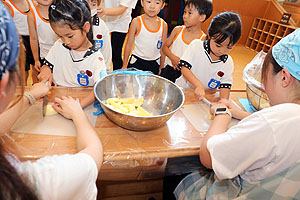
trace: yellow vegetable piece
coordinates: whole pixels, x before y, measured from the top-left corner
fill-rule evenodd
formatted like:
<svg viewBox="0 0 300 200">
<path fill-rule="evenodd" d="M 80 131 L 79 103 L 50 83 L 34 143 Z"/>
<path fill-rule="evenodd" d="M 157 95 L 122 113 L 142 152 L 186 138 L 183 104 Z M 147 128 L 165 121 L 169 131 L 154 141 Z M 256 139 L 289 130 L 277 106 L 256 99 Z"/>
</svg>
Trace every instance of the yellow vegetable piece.
<svg viewBox="0 0 300 200">
<path fill-rule="evenodd" d="M 144 100 L 143 96 L 141 97 L 134 102 L 134 105 L 138 107 L 139 106 L 143 105 Z"/>
<path fill-rule="evenodd" d="M 47 104 L 46 109 L 45 116 L 49 116 L 58 114 L 53 108 L 51 104 Z"/>
<path fill-rule="evenodd" d="M 132 98 L 126 98 L 120 99 L 120 102 L 123 104 L 130 104 L 134 103 L 135 100 L 134 97 L 130 97 Z"/>
<path fill-rule="evenodd" d="M 135 111 L 136 109 L 134 105 L 132 104 L 123 104 L 122 106 L 128 109 L 129 111 L 129 113 Z"/>
<path fill-rule="evenodd" d="M 208 118 L 208 119 L 213 120 L 214 118 L 214 116 L 213 115 L 209 115 Z"/>
<path fill-rule="evenodd" d="M 137 111 L 136 115 L 139 116 L 151 116 L 151 114 L 146 111 L 146 110 L 139 106 L 138 108 L 137 106 Z"/>
<path fill-rule="evenodd" d="M 106 104 L 112 105 L 112 102 L 117 103 L 121 102 L 120 101 L 120 99 L 118 98 L 109 98 L 108 100 L 107 98 Z"/>
</svg>

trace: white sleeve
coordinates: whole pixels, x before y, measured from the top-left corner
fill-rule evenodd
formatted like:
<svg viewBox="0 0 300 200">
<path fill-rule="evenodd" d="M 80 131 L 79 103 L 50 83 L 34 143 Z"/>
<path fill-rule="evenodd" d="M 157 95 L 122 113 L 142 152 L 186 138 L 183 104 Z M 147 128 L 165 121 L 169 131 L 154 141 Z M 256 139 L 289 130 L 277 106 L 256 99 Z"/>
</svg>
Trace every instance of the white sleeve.
<svg viewBox="0 0 300 200">
<path fill-rule="evenodd" d="M 257 113 L 255 113 L 244 119 L 237 125 L 229 129 L 226 133 L 214 136 L 209 139 L 207 143 L 207 147 L 211 157 L 213 170 L 219 179 L 227 179 L 235 177 L 246 170 L 254 170 L 265 166 L 275 158 L 274 147 L 275 149 L 275 144 L 271 127 L 263 117 Z"/>
<path fill-rule="evenodd" d="M 184 52 L 181 58 L 179 59 L 189 63 L 192 66 L 190 67 L 194 67 L 193 59 L 194 60 L 195 60 L 194 57 L 198 55 L 195 50 L 196 49 L 197 49 L 199 45 L 199 41 L 195 40 L 193 40 L 188 46 Z"/>
<path fill-rule="evenodd" d="M 49 63 L 53 65 L 53 67 L 56 65 L 55 60 L 57 60 L 55 56 L 60 54 L 56 52 L 60 52 L 59 49 L 59 45 L 62 45 L 62 43 L 58 41 L 56 41 L 52 47 L 50 49 L 45 58 Z"/>
<path fill-rule="evenodd" d="M 96 179 L 97 181 L 98 172 L 96 164 L 92 158 L 88 154 L 82 153 L 78 153 L 74 155 L 48 156 L 40 159 L 35 162 L 28 161 L 21 164 L 17 167 L 18 172 L 27 176 L 32 184 L 34 184 L 38 192 L 40 199 L 47 200 L 78 200 L 76 199 L 96 200 L 97 194 Z"/>
<path fill-rule="evenodd" d="M 232 84 L 233 80 L 233 74 L 234 64 L 232 59 L 230 55 L 228 55 L 228 59 L 225 64 L 225 66 L 224 66 L 226 71 L 222 80 L 221 84 Z"/>
<path fill-rule="evenodd" d="M 93 75 L 94 77 L 94 84 L 101 78 L 106 75 L 107 75 L 106 71 L 106 67 L 105 60 L 103 57 L 102 53 L 99 51 L 94 54 L 98 55 L 94 57 L 97 59 L 94 60 L 94 64 L 93 64 L 95 68 L 94 69 L 94 73 L 93 71 L 94 75 Z"/>
<path fill-rule="evenodd" d="M 137 0 L 120 0 L 120 5 L 122 5 L 126 7 L 134 9 L 137 3 Z"/>
<path fill-rule="evenodd" d="M 103 43 L 104 41 L 102 52 L 105 59 L 106 67 L 107 71 L 108 70 L 112 67 L 110 66 L 112 58 L 112 53 L 110 37 L 109 31 L 104 21 L 100 22 L 104 24 L 102 25 L 103 29 Z"/>
</svg>

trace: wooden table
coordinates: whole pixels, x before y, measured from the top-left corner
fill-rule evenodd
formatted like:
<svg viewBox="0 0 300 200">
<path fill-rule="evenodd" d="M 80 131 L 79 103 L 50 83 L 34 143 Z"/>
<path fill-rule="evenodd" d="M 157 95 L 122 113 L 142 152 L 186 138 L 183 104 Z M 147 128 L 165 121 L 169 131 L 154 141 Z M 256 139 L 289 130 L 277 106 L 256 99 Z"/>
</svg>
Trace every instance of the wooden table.
<svg viewBox="0 0 300 200">
<path fill-rule="evenodd" d="M 195 155 L 198 155 L 199 149 L 202 139 L 201 133 L 196 130 L 180 110 L 167 121 L 166 125 L 151 131 L 137 132 L 124 129 L 111 122 L 104 114 L 98 116 L 95 128 L 103 144 L 104 150 L 104 162 L 99 175 L 100 180 L 106 181 L 137 180 L 155 180 L 148 183 L 151 187 L 161 188 L 162 180 L 167 158 Z M 71 154 L 76 153 L 76 144 L 75 137 L 65 136 L 43 135 L 15 133 L 11 132 L 6 135 L 2 141 L 5 143 L 5 147 L 12 147 L 17 155 L 23 160 L 34 160 L 48 155 L 63 154 L 69 153 Z M 71 96 L 75 98 L 82 98 L 92 90 L 85 88 L 63 88 L 57 87 L 52 89 L 49 95 L 49 102 L 53 101 L 53 97 L 67 96 Z M 184 90 L 186 99 L 185 105 L 190 104 L 202 103 L 197 100 L 192 90 Z M 236 103 L 238 97 L 246 98 L 245 91 L 231 91 L 231 97 Z M 213 101 L 213 95 L 206 95 L 207 99 Z M 136 188 L 140 183 L 131 188 Z M 128 186 L 128 182 L 126 182 L 126 189 Z"/>
</svg>

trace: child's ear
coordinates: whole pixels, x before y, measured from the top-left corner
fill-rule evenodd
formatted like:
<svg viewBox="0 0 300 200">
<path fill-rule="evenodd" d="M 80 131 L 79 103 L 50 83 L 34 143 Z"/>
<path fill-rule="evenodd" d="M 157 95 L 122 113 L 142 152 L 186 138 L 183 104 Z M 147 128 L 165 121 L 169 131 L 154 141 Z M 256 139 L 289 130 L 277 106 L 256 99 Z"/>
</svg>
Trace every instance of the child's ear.
<svg viewBox="0 0 300 200">
<path fill-rule="evenodd" d="M 293 79 L 292 80 L 292 76 L 288 71 L 288 70 L 284 68 L 285 69 L 282 69 L 280 73 L 281 73 L 281 84 L 283 87 L 287 87 L 291 83 Z"/>
<path fill-rule="evenodd" d="M 165 2 L 163 0 L 163 3 L 161 9 L 161 11 L 164 7 L 165 6 Z"/>
<path fill-rule="evenodd" d="M 83 29 L 87 34 L 89 31 L 91 26 L 89 22 L 85 22 L 84 27 L 83 25 Z"/>
<path fill-rule="evenodd" d="M 200 22 L 203 23 L 205 21 L 206 17 L 206 16 L 207 15 L 204 14 L 200 15 Z"/>
</svg>

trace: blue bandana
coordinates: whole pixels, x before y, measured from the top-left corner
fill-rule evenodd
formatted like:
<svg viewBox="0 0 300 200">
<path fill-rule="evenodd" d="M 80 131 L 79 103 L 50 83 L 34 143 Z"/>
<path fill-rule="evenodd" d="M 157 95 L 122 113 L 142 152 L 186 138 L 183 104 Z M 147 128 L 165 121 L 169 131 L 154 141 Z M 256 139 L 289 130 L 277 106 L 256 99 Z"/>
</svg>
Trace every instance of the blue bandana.
<svg viewBox="0 0 300 200">
<path fill-rule="evenodd" d="M 300 80 L 300 29 L 298 29 L 294 31 L 294 32 L 283 38 L 272 48 L 272 54 L 277 63 L 283 68 L 287 69 L 292 76 L 299 80 Z"/>
<path fill-rule="evenodd" d="M 0 3 L 0 80 L 1 80 L 4 74 L 11 68 L 17 67 L 16 66 L 16 62 L 18 58 L 19 52 L 19 40 L 17 31 L 14 23 L 10 15 L 2 3 L 1 1 Z"/>
</svg>

